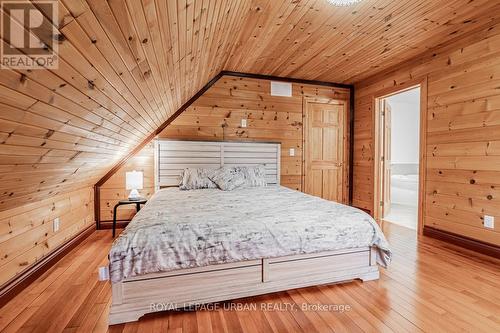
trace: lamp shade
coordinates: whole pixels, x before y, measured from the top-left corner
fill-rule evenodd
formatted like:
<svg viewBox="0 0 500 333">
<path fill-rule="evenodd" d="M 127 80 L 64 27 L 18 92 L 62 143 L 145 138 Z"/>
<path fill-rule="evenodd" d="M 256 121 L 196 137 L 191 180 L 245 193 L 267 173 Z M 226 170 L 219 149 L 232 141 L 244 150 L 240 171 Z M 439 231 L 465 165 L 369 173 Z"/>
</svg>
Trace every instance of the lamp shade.
<svg viewBox="0 0 500 333">
<path fill-rule="evenodd" d="M 134 190 L 143 189 L 143 172 L 137 171 L 133 170 L 135 171 L 130 172 L 126 172 L 126 189 L 129 190 Z"/>
</svg>

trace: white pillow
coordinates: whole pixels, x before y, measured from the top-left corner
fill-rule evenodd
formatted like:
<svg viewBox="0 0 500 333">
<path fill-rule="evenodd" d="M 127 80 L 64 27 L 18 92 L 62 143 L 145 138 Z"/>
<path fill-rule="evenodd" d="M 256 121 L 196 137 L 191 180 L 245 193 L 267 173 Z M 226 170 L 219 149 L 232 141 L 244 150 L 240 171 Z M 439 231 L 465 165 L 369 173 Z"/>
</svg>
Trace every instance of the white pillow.
<svg viewBox="0 0 500 333">
<path fill-rule="evenodd" d="M 260 187 L 267 186 L 267 183 L 265 177 L 266 174 L 264 165 L 259 165 L 257 166 L 242 166 L 234 167 L 235 171 L 242 174 L 245 180 L 244 187 Z"/>
<path fill-rule="evenodd" d="M 230 191 L 242 186 L 246 183 L 242 173 L 234 169 L 236 168 L 225 167 L 221 167 L 221 168 L 213 172 L 208 176 L 221 190 L 226 191 Z"/>
<path fill-rule="evenodd" d="M 182 180 L 179 187 L 182 190 L 205 189 L 210 188 L 217 188 L 217 186 L 214 182 L 210 180 L 209 175 L 214 172 L 214 169 L 200 168 L 186 168 L 184 170 Z"/>
</svg>

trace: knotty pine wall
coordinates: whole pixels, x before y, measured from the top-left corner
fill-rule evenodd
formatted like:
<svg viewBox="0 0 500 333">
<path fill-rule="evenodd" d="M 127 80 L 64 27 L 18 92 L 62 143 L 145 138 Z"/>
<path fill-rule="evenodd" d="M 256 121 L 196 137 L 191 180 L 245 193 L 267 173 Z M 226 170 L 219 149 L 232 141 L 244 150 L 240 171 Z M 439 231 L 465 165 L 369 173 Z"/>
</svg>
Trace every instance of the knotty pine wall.
<svg viewBox="0 0 500 333">
<path fill-rule="evenodd" d="M 303 101 L 304 97 L 308 98 L 349 100 L 349 90 L 315 85 L 292 84 L 292 97 L 278 97 L 270 95 L 271 80 L 224 76 L 217 82 L 190 107 L 160 134 L 160 138 L 192 140 L 265 141 L 263 142 L 281 142 L 281 184 L 294 189 L 301 190 L 302 177 L 303 139 Z M 241 128 L 240 123 L 243 118 L 247 118 L 247 128 Z M 289 156 L 289 148 L 295 148 L 295 156 Z"/>
<path fill-rule="evenodd" d="M 207 0 L 185 1 L 57 0 L 59 14 L 53 23 L 58 43 L 59 69 L 39 70 L 2 69 L 0 73 L 0 181 L 0 210 L 9 209 L 42 199 L 55 193 L 64 193 L 94 184 L 124 156 L 141 142 L 212 78 L 222 70 L 279 75 L 336 82 L 352 82 L 361 80 L 379 71 L 483 25 L 497 17 L 500 3 L 490 0 L 363 1 L 352 7 L 333 7 L 326 1 L 243 1 Z M 11 36 L 2 36 L 2 45 L 8 48 Z M 31 0 L 33 8 L 43 9 L 37 1 Z"/>
<path fill-rule="evenodd" d="M 356 84 L 354 148 L 354 205 L 373 210 L 373 173 L 374 121 L 373 116 L 374 96 L 390 87 L 402 85 L 410 81 L 428 76 L 428 115 L 426 139 L 427 143 L 426 191 L 424 210 L 424 225 L 493 244 L 500 245 L 500 23 L 474 33 L 404 64 Z M 494 230 L 483 228 L 483 214 L 496 216 L 496 226 Z"/>
<path fill-rule="evenodd" d="M 294 189 L 301 190 L 302 177 L 303 139 L 303 97 L 319 99 L 339 99 L 349 101 L 349 90 L 316 85 L 292 84 L 292 97 L 278 97 L 270 95 L 270 80 L 224 76 L 207 91 L 164 130 L 157 137 L 184 140 L 215 140 L 277 142 L 281 142 L 281 184 Z M 126 197 L 124 174 L 125 170 L 145 170 L 145 184 L 153 179 L 153 149 L 146 148 L 140 154 L 127 162 L 101 189 L 101 221 L 111 220 L 113 206 L 118 200 Z M 118 219 L 127 219 L 136 211 L 131 205 L 130 209 L 118 213 Z M 143 196 L 149 196 L 153 190 L 152 182 L 147 189 L 140 191 Z M 240 122 L 243 117 L 247 119 L 247 128 L 240 128 Z M 289 156 L 289 148 L 295 148 L 295 156 Z M 348 182 L 348 174 L 344 179 Z"/>
<path fill-rule="evenodd" d="M 82 189 L 48 198 L 40 201 L 0 212 L 0 287 L 17 275 L 25 270 L 55 249 L 75 236 L 88 227 L 94 224 L 94 214 L 93 191 L 92 186 Z M 53 232 L 53 221 L 56 217 L 60 217 L 60 228 L 57 232 Z"/>
</svg>

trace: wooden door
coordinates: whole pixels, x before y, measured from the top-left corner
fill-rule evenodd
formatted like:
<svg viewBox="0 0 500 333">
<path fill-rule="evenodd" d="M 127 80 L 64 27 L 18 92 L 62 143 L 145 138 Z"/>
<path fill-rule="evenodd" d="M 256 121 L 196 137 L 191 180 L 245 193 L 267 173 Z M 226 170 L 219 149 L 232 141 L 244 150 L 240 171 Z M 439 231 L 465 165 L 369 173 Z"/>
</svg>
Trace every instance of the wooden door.
<svg viewBox="0 0 500 333">
<path fill-rule="evenodd" d="M 342 100 L 336 104 L 328 103 L 307 102 L 305 105 L 305 130 L 304 134 L 305 140 L 304 183 L 304 191 L 309 194 L 317 196 L 325 199 L 339 202 L 343 202 L 344 194 L 343 178 L 344 174 L 345 118 L 346 106 Z"/>
<path fill-rule="evenodd" d="M 382 146 L 381 157 L 382 183 L 382 195 L 381 206 L 382 218 L 388 215 L 391 208 L 391 136 L 391 108 L 387 100 L 382 100 L 382 112 L 381 116 L 382 132 Z"/>
</svg>

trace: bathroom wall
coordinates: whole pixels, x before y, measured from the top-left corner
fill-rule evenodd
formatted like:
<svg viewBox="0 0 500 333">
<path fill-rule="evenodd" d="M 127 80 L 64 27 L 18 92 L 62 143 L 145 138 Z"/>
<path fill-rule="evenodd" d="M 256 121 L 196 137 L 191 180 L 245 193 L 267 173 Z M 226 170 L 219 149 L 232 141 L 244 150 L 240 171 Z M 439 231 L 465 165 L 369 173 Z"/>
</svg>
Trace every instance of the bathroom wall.
<svg viewBox="0 0 500 333">
<path fill-rule="evenodd" d="M 387 101 L 391 107 L 391 176 L 391 200 L 392 204 L 396 204 L 416 207 L 418 202 L 418 168 L 419 158 L 420 88 L 417 88 L 388 97 Z M 410 220 L 406 225 L 416 226 L 417 221 L 416 208 L 413 214 L 405 214 L 404 218 L 401 214 L 396 214 L 394 222 L 404 219 Z M 397 207 L 393 207 L 392 211 Z"/>
<path fill-rule="evenodd" d="M 391 161 L 393 174 L 418 174 L 419 149 L 419 126 L 420 106 L 419 102 L 420 96 L 420 88 L 417 88 L 386 98 L 391 107 Z"/>
</svg>

